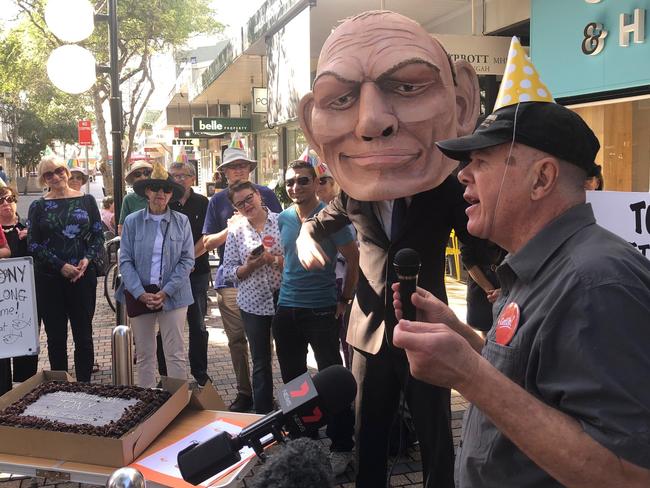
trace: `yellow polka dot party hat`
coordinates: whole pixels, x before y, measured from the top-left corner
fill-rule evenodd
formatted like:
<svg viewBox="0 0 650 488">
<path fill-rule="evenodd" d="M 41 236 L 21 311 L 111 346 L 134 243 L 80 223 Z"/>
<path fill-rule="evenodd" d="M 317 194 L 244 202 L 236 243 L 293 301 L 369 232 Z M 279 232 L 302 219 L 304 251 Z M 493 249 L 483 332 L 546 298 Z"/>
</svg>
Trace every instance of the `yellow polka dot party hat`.
<svg viewBox="0 0 650 488">
<path fill-rule="evenodd" d="M 542 82 L 538 73 L 529 57 L 524 50 L 518 38 L 513 36 L 510 46 L 505 71 L 495 105 L 493 111 L 522 102 L 549 102 L 554 103 L 554 100 L 546 85 Z"/>
</svg>

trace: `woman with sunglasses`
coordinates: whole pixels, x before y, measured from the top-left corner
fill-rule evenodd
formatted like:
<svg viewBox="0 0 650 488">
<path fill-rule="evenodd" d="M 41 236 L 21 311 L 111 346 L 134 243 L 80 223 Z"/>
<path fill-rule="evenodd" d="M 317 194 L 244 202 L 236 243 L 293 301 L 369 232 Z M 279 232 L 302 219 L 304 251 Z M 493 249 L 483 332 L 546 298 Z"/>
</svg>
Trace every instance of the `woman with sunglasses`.
<svg viewBox="0 0 650 488">
<path fill-rule="evenodd" d="M 104 243 L 100 214 L 95 199 L 69 187 L 68 183 L 70 172 L 66 166 L 50 158 L 43 158 L 38 167 L 39 183 L 50 189 L 45 196 L 31 203 L 28 216 L 28 250 L 34 258 L 36 292 L 39 315 L 43 320 L 47 337 L 50 366 L 53 370 L 68 371 L 67 343 L 68 331 L 67 325 L 70 321 L 75 346 L 74 357 L 76 380 L 90 382 L 94 358 L 92 324 L 95 308 L 97 279 L 92 261 L 99 254 Z"/>
<path fill-rule="evenodd" d="M 68 186 L 73 189 L 82 192 L 85 191 L 81 188 L 88 182 L 88 177 L 87 172 L 85 168 L 77 167 L 73 167 L 69 169 L 70 173 L 70 177 L 68 182 Z"/>
<path fill-rule="evenodd" d="M 156 322 L 160 330 L 168 376 L 187 380 L 186 354 L 183 333 L 187 308 L 193 301 L 189 276 L 194 264 L 194 243 L 188 218 L 183 214 L 169 209 L 169 201 L 181 199 L 185 189 L 173 180 L 161 164 L 157 163 L 150 179 L 142 179 L 134 183 L 134 192 L 148 200 L 147 207 L 129 215 L 124 222 L 121 244 L 119 267 L 122 277 L 122 282 L 115 295 L 118 301 L 125 303 L 131 322 L 137 354 L 138 385 L 145 387 L 156 387 Z"/>
<path fill-rule="evenodd" d="M 271 325 L 275 310 L 276 295 L 280 287 L 283 260 L 277 219 L 279 214 L 272 212 L 263 206 L 261 194 L 250 181 L 232 184 L 228 190 L 228 197 L 233 206 L 246 220 L 240 220 L 228 232 L 224 256 L 224 277 L 237 285 L 237 300 L 249 344 L 253 365 L 252 384 L 255 413 L 265 414 L 273 410 L 273 391 L 271 343 Z"/>
<path fill-rule="evenodd" d="M 10 253 L 11 257 L 22 257 L 28 255 L 27 244 L 27 228 L 17 215 L 17 207 L 18 195 L 12 187 L 0 187 L 0 223 L 8 245 L 6 253 Z M 38 360 L 38 355 L 13 357 L 13 376 L 12 378 L 11 358 L 0 359 L 0 396 L 12 388 L 12 381 L 19 382 L 27 380 L 37 372 Z M 0 246 L 0 257 L 4 257 L 2 248 Z"/>
</svg>

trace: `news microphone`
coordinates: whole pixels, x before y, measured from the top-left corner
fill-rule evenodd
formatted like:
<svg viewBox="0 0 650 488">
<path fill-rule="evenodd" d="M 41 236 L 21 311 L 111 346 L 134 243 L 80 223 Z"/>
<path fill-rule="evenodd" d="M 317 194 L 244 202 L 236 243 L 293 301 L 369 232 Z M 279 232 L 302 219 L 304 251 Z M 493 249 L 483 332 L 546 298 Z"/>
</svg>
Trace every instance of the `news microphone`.
<svg viewBox="0 0 650 488">
<path fill-rule="evenodd" d="M 398 251 L 394 257 L 394 268 L 397 275 L 400 286 L 399 290 L 402 307 L 402 318 L 409 320 L 415 320 L 416 316 L 415 308 L 411 300 L 411 295 L 416 292 L 417 279 L 421 264 L 420 258 L 418 252 L 410 248 L 405 248 Z"/>
<path fill-rule="evenodd" d="M 241 460 L 240 449 L 245 446 L 250 446 L 260 458 L 265 459 L 263 449 L 274 441 L 283 442 L 283 431 L 287 431 L 290 437 L 297 437 L 308 434 L 325 423 L 330 416 L 349 408 L 356 395 L 357 386 L 352 373 L 341 365 L 334 365 L 324 369 L 311 378 L 308 372 L 280 387 L 277 395 L 281 409 L 267 415 L 245 428 L 236 436 L 223 432 L 202 443 L 193 443 L 178 453 L 177 464 L 184 480 L 196 485 L 220 472 Z"/>
</svg>

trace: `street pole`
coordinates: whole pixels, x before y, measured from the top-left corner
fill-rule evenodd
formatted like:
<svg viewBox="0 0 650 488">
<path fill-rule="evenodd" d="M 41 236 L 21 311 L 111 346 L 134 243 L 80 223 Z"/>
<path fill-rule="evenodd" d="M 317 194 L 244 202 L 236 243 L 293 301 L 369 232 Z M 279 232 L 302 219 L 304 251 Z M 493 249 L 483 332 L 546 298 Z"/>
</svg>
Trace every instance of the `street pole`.
<svg viewBox="0 0 650 488">
<path fill-rule="evenodd" d="M 119 87 L 119 68 L 118 43 L 117 0 L 109 0 L 108 13 L 109 11 L 109 39 L 110 59 L 109 70 L 110 68 L 111 91 L 109 103 L 111 116 L 111 129 L 113 149 L 113 189 L 115 216 L 119 219 L 123 194 L 122 181 L 122 136 L 123 132 L 122 125 L 122 110 L 121 97 Z"/>
<path fill-rule="evenodd" d="M 85 165 L 86 173 L 88 177 L 86 185 L 86 193 L 90 195 L 90 182 L 89 161 L 89 157 L 88 152 L 89 150 L 87 144 L 85 147 Z"/>
</svg>

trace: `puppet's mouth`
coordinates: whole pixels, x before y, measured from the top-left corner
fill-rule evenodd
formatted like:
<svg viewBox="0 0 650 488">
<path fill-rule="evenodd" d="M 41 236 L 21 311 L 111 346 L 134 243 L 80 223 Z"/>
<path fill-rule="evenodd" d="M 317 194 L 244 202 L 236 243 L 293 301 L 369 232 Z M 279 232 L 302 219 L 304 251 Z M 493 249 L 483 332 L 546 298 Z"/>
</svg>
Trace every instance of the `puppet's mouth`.
<svg viewBox="0 0 650 488">
<path fill-rule="evenodd" d="M 385 149 L 387 150 L 371 151 L 355 154 L 341 154 L 341 160 L 358 165 L 366 169 L 387 169 L 400 167 L 418 159 L 421 155 L 421 151 L 416 151 L 401 149 Z"/>
</svg>

